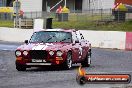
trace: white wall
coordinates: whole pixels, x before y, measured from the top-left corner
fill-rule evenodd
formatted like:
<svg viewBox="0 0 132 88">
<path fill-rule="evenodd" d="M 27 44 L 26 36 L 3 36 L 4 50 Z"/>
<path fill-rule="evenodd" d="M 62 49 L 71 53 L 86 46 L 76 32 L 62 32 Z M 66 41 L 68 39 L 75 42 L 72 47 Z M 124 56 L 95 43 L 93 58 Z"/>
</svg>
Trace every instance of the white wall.
<svg viewBox="0 0 132 88">
<path fill-rule="evenodd" d="M 38 11 L 42 11 L 42 0 L 19 0 L 21 3 L 21 10 L 23 10 L 25 12 L 31 12 Z"/>
<path fill-rule="evenodd" d="M 90 9 L 108 9 L 113 8 L 114 4 L 114 1 L 116 0 L 91 0 L 90 7 Z M 83 10 L 89 10 L 89 0 L 83 0 Z"/>
<path fill-rule="evenodd" d="M 113 8 L 114 6 L 114 4 L 115 0 L 101 0 L 102 4 L 102 8 L 105 9 Z"/>
<path fill-rule="evenodd" d="M 2 28 L 4 27 L 0 28 L 0 40 L 7 41 L 20 42 L 24 42 L 24 40 L 26 40 L 30 39 L 31 36 L 33 32 L 33 29 L 23 29 L 9 28 Z"/>
<path fill-rule="evenodd" d="M 80 31 L 84 36 L 84 38 L 89 41 L 90 41 L 93 47 L 108 48 L 114 48 L 121 49 L 125 49 L 126 37 L 126 32 L 110 31 L 92 31 L 84 30 L 80 30 Z M 22 29 L 6 28 L 0 28 L 0 40 L 8 41 L 19 42 L 24 42 L 22 41 L 30 39 L 31 36 L 33 32 L 33 29 Z"/>
<path fill-rule="evenodd" d="M 38 11 L 42 11 L 42 0 L 19 0 L 21 3 L 21 9 L 25 12 L 31 12 Z M 113 8 L 114 4 L 114 1 L 116 0 L 91 0 L 90 8 L 93 9 L 102 9 L 100 8 L 105 9 Z M 88 5 L 89 1 L 90 0 L 83 0 L 83 2 L 82 9 L 85 10 L 89 10 L 89 3 Z M 71 8 L 74 8 L 74 5 L 70 3 L 72 2 L 68 1 L 69 5 L 73 7 L 69 7 Z"/>
<path fill-rule="evenodd" d="M 114 48 L 121 49 L 125 49 L 125 44 L 126 36 L 126 32 L 111 31 L 90 31 L 82 30 L 80 31 L 84 36 L 84 38 L 89 41 L 90 41 L 93 47 L 108 48 Z"/>
<path fill-rule="evenodd" d="M 89 10 L 89 3 L 88 5 L 89 1 L 90 0 L 83 0 L 82 5 L 82 10 Z"/>
</svg>

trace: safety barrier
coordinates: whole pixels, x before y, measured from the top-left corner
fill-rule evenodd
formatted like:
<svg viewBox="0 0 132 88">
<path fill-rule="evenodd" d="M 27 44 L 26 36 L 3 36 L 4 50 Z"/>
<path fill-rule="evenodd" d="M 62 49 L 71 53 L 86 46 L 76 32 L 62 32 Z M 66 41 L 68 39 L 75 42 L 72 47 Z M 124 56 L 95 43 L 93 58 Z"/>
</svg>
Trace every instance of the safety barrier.
<svg viewBox="0 0 132 88">
<path fill-rule="evenodd" d="M 107 48 L 118 49 L 125 49 L 125 40 L 126 34 L 125 36 L 126 33 L 125 32 L 113 31 L 93 31 L 81 30 L 81 32 L 84 36 L 85 39 L 90 41 L 91 42 L 93 47 Z"/>
<path fill-rule="evenodd" d="M 127 32 L 111 31 L 96 31 L 80 30 L 80 31 L 84 36 L 85 39 L 91 42 L 92 46 L 94 47 L 105 48 L 120 49 L 128 50 L 132 50 L 132 32 Z M 19 42 L 23 42 L 25 40 L 30 39 L 31 36 L 34 30 L 32 29 L 28 30 L 30 29 L 24 29 L 8 28 L 0 28 L 0 40 L 7 41 Z"/>
<path fill-rule="evenodd" d="M 30 29 L 23 29 L 9 28 L 2 28 L 4 27 L 0 28 L 0 40 L 6 41 L 19 42 L 24 42 L 24 40 L 30 39 L 31 36 L 33 32 L 33 29 L 28 30 Z"/>
<path fill-rule="evenodd" d="M 132 50 L 132 32 L 126 32 L 126 43 L 125 47 L 127 48 L 124 49 L 128 50 Z"/>
</svg>

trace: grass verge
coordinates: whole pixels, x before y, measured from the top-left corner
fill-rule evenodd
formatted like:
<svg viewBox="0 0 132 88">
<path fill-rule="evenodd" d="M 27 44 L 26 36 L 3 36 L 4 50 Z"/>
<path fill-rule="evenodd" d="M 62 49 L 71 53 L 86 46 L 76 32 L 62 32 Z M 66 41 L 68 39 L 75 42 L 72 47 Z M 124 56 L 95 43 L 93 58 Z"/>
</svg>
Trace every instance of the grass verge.
<svg viewBox="0 0 132 88">
<path fill-rule="evenodd" d="M 63 28 L 67 29 L 71 28 L 71 29 L 86 30 L 92 30 L 103 31 L 101 30 L 106 31 L 132 31 L 132 21 L 120 22 L 121 23 L 116 22 L 112 22 L 107 24 L 102 23 L 104 24 L 99 24 L 96 22 L 90 22 L 84 21 L 80 22 L 74 21 L 70 21 L 72 22 L 53 22 L 53 28 Z"/>
<path fill-rule="evenodd" d="M 14 27 L 14 22 L 12 21 L 4 20 L 0 20 L 0 27 L 12 27 L 10 28 Z"/>
<path fill-rule="evenodd" d="M 103 31 L 101 30 L 106 31 L 132 31 L 132 21 L 121 22 L 121 23 L 116 22 L 112 22 L 108 24 L 103 24 L 105 23 L 101 24 L 96 23 L 98 22 L 86 21 L 75 21 L 61 22 L 53 21 L 53 28 L 59 28 L 70 29 L 85 30 L 90 30 Z M 12 29 L 13 25 L 13 21 L 4 21 L 6 20 L 2 21 L 0 19 L 0 27 L 11 27 Z"/>
</svg>

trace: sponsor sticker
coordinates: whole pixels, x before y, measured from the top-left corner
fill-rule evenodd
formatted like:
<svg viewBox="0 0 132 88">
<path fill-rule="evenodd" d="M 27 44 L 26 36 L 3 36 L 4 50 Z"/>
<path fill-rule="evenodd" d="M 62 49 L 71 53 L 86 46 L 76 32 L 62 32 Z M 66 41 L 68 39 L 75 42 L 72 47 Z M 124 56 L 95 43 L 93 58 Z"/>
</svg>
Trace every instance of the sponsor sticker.
<svg viewBox="0 0 132 88">
<path fill-rule="evenodd" d="M 122 84 L 126 83 L 130 83 L 131 79 L 131 78 L 130 74 L 87 74 L 84 69 L 83 70 L 80 66 L 79 69 L 76 79 L 77 83 L 81 85 L 88 83 L 99 83 L 103 84 L 101 83 L 105 84 L 103 83 L 108 84 L 106 83 L 111 84 L 114 83 L 112 84 L 117 84 L 124 83 Z"/>
</svg>

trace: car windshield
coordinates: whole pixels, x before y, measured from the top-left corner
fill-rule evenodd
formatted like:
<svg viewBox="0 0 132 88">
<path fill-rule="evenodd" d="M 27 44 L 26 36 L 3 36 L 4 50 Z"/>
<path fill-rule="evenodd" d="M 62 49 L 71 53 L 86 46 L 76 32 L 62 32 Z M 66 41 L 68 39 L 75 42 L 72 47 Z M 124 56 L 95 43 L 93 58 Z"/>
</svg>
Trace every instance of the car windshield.
<svg viewBox="0 0 132 88">
<path fill-rule="evenodd" d="M 62 42 L 71 43 L 72 41 L 72 37 L 70 32 L 65 32 L 51 31 L 53 32 L 49 31 L 40 31 L 42 32 L 37 32 L 33 33 L 33 34 L 30 40 L 31 43 L 35 43 L 40 42 L 46 43 L 57 42 Z"/>
</svg>

